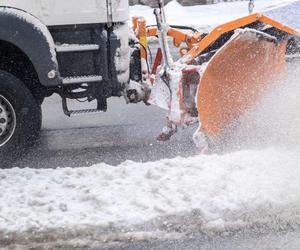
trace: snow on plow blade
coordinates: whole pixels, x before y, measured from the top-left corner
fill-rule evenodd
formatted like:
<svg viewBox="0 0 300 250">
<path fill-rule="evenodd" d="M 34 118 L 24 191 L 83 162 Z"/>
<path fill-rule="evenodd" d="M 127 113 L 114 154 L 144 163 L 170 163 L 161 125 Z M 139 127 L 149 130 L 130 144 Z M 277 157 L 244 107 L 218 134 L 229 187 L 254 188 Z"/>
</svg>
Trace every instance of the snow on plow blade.
<svg viewBox="0 0 300 250">
<path fill-rule="evenodd" d="M 199 121 L 199 128 L 194 135 L 194 141 L 199 148 L 207 147 L 207 137 L 218 137 L 236 120 L 244 113 L 258 102 L 267 88 L 271 86 L 273 82 L 280 78 L 285 69 L 287 55 L 300 51 L 300 47 L 297 42 L 300 36 L 298 31 L 259 13 L 255 13 L 221 25 L 215 28 L 209 34 L 201 34 L 196 31 L 186 33 L 174 28 L 169 28 L 168 35 L 173 38 L 173 42 L 176 47 L 185 44 L 180 50 L 181 58 L 170 66 L 167 70 L 162 66 L 156 75 L 148 102 L 168 110 L 167 124 L 158 138 L 168 139 L 176 132 L 179 125 L 189 125 L 194 123 L 196 117 Z M 147 29 L 148 36 L 157 36 L 158 30 L 154 27 Z"/>
<path fill-rule="evenodd" d="M 200 80 L 197 96 L 197 106 L 199 117 L 201 124 L 201 131 L 207 135 L 214 137 L 220 135 L 226 127 L 257 102 L 266 88 L 284 71 L 285 63 L 286 41 L 279 42 L 276 38 L 261 32 L 247 28 L 242 30 L 236 30 L 233 36 L 210 60 Z"/>
</svg>

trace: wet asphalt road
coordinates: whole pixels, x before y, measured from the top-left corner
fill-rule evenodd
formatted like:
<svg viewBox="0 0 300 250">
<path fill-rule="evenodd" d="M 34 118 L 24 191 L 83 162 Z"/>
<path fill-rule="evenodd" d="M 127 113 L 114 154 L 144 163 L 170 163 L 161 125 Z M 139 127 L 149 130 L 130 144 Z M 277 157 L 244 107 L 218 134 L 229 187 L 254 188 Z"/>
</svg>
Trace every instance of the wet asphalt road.
<svg viewBox="0 0 300 250">
<path fill-rule="evenodd" d="M 45 100 L 43 104 L 43 128 L 40 139 L 36 146 L 28 152 L 28 154 L 11 165 L 11 167 L 51 168 L 64 167 L 88 167 L 98 163 L 104 162 L 111 165 L 117 165 L 126 160 L 141 161 L 153 161 L 165 158 L 172 158 L 178 156 L 189 156 L 195 154 L 195 148 L 192 139 L 192 133 L 196 130 L 197 125 L 181 131 L 170 141 L 165 143 L 157 142 L 156 137 L 159 133 L 164 125 L 166 112 L 158 108 L 146 106 L 143 104 L 126 104 L 123 98 L 113 98 L 109 100 L 108 112 L 102 113 L 79 116 L 70 118 L 65 116 L 62 111 L 60 98 L 55 95 Z M 80 108 L 80 103 L 75 101 L 71 103 L 73 108 Z M 90 103 L 91 107 L 96 103 Z"/>
<path fill-rule="evenodd" d="M 106 163 L 112 165 L 117 165 L 126 160 L 141 161 L 154 161 L 167 158 L 173 158 L 177 156 L 190 156 L 197 153 L 192 140 L 192 134 L 197 129 L 197 125 L 181 131 L 168 142 L 159 142 L 155 139 L 165 124 L 166 120 L 166 111 L 156 107 L 146 105 L 142 103 L 136 104 L 126 104 L 124 98 L 110 98 L 108 101 L 108 111 L 104 113 L 91 114 L 74 117 L 69 118 L 63 114 L 60 97 L 55 94 L 45 100 L 42 106 L 43 114 L 43 128 L 40 139 L 36 146 L 24 157 L 11 164 L 11 167 L 51 168 L 64 167 L 88 167 L 98 163 Z M 89 108 L 94 108 L 97 103 L 80 103 L 76 101 L 70 101 L 71 109 Z M 171 52 L 175 59 L 179 57 L 178 50 L 172 46 L 170 41 Z M 155 55 L 158 44 L 152 41 L 151 47 L 153 58 Z"/>
<path fill-rule="evenodd" d="M 124 242 L 98 243 L 94 241 L 82 243 L 77 242 L 76 244 L 67 242 L 68 243 L 41 244 L 30 246 L 30 249 L 37 250 L 47 249 L 66 250 L 255 250 L 300 250 L 300 231 L 262 233 L 252 232 L 247 232 L 221 236 L 222 235 L 212 236 L 196 236 L 162 240 L 164 239 L 150 240 L 141 240 Z M 27 246 L 20 249 L 28 249 Z"/>
<path fill-rule="evenodd" d="M 287 233 L 282 233 L 260 234 L 255 233 L 239 234 L 231 236 L 200 237 L 161 241 L 151 242 L 152 241 L 145 242 L 121 244 L 117 244 L 109 246 L 104 246 L 96 249 L 111 250 L 179 250 L 183 249 L 188 250 L 253 250 L 271 250 L 278 249 L 285 250 L 300 250 L 300 233 L 296 232 L 289 232 Z"/>
</svg>

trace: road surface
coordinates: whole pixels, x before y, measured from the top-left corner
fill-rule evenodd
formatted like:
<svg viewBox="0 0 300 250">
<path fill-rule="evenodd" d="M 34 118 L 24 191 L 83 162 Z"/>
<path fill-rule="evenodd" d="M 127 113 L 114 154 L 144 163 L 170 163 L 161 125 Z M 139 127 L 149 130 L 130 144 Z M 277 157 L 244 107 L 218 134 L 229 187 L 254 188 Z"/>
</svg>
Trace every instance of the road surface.
<svg viewBox="0 0 300 250">
<path fill-rule="evenodd" d="M 172 158 L 176 156 L 187 156 L 195 154 L 195 148 L 192 139 L 192 133 L 197 128 L 197 124 L 185 130 L 181 130 L 171 141 L 165 143 L 157 142 L 155 138 L 159 133 L 164 125 L 166 112 L 157 108 L 145 106 L 144 104 L 135 104 L 127 105 L 122 98 L 113 98 L 109 100 L 109 109 L 107 113 L 85 115 L 71 118 L 65 116 L 62 111 L 61 102 L 58 96 L 54 95 L 53 97 L 46 99 L 43 105 L 43 129 L 38 143 L 26 156 L 12 164 L 13 167 L 49 168 L 66 167 L 88 167 L 100 162 L 104 162 L 113 165 L 117 165 L 125 160 L 144 161 L 153 161 L 165 158 Z M 75 100 L 72 104 L 77 108 L 79 107 Z"/>
</svg>

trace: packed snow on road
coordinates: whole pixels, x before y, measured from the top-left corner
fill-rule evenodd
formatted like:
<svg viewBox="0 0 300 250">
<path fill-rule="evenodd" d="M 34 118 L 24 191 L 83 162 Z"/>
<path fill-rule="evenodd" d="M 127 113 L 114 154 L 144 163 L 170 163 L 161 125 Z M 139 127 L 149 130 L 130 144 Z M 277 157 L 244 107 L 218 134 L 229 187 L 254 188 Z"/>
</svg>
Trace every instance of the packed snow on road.
<svg viewBox="0 0 300 250">
<path fill-rule="evenodd" d="M 29 240 L 64 240 L 77 239 L 106 241 L 136 238 L 162 237 L 181 234 L 210 234 L 241 230 L 260 230 L 264 228 L 278 230 L 296 228 L 300 225 L 300 144 L 300 117 L 298 116 L 300 105 L 299 65 L 293 63 L 290 67 L 289 77 L 278 83 L 274 83 L 273 90 L 268 93 L 259 105 L 242 118 L 232 138 L 227 139 L 224 154 L 200 155 L 188 158 L 165 159 L 160 161 L 143 163 L 127 161 L 115 167 L 102 163 L 86 168 L 32 169 L 26 168 L 0 169 L 0 245 L 21 244 Z M 214 12 L 208 11 L 211 6 L 200 6 L 197 10 L 204 15 L 197 14 L 197 18 L 190 16 L 191 23 L 197 21 L 200 27 L 216 22 L 222 22 L 237 15 L 248 14 L 234 11 L 246 3 L 241 2 L 214 5 Z M 167 7 L 167 12 L 171 22 L 175 20 L 188 20 L 183 16 L 189 7 L 182 7 L 172 1 Z M 271 10 L 275 16 L 275 7 L 286 8 L 283 4 L 296 1 L 274 1 L 263 0 L 257 2 L 258 10 Z M 132 14 L 147 16 L 150 11 L 148 7 L 137 6 L 132 8 Z M 169 14 L 172 10 L 180 16 Z M 228 8 L 234 10 L 229 16 Z M 216 20 L 216 16 L 223 17 Z"/>
</svg>

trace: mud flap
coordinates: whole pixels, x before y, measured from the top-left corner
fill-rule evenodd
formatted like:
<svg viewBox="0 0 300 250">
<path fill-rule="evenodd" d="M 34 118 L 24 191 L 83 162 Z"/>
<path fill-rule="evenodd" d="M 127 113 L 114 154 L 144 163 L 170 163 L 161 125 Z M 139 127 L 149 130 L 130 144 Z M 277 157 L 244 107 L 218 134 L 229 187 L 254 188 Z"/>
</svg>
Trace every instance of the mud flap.
<svg viewBox="0 0 300 250">
<path fill-rule="evenodd" d="M 229 124 L 230 124 L 258 101 L 268 86 L 285 71 L 285 54 L 287 45 L 285 41 L 277 42 L 276 38 L 255 30 L 249 29 L 237 30 L 230 40 L 215 54 L 209 62 L 200 80 L 197 95 L 197 107 L 201 128 L 198 130 L 211 137 L 216 137 L 220 135 Z"/>
</svg>

